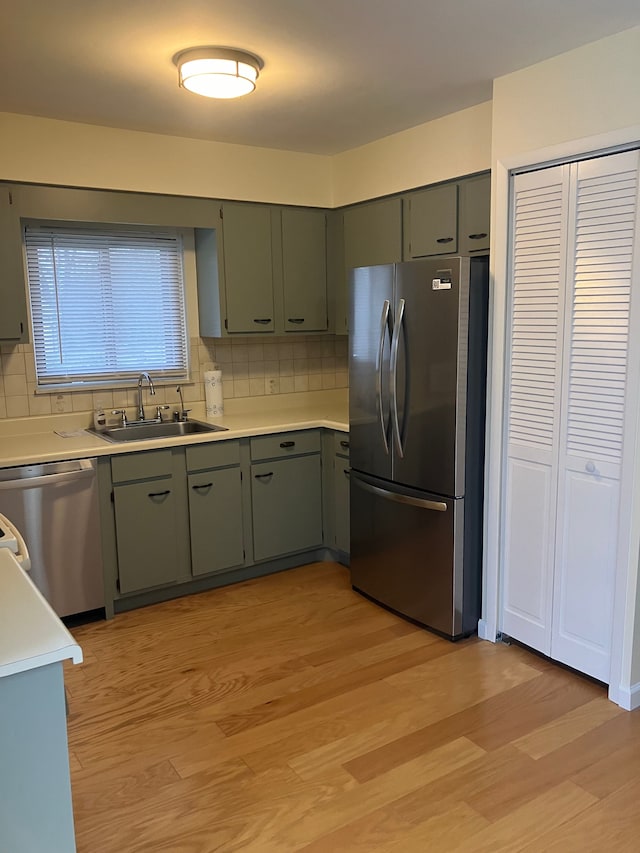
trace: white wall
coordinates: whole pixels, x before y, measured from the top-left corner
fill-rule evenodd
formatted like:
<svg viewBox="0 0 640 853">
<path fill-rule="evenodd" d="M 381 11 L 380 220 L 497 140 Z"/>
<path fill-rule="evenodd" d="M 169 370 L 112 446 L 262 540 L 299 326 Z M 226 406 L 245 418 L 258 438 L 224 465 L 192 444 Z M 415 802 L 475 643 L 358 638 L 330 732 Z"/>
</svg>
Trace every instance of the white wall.
<svg viewBox="0 0 640 853">
<path fill-rule="evenodd" d="M 445 116 L 334 156 L 333 169 L 334 205 L 340 206 L 489 169 L 491 161 L 491 132 L 492 110 L 491 101 Z"/>
<path fill-rule="evenodd" d="M 640 26 L 497 79 L 494 83 L 492 138 L 492 231 L 491 264 L 492 286 L 489 395 L 485 555 L 485 588 L 482 630 L 490 637 L 498 622 L 499 602 L 498 587 L 500 472 L 503 412 L 508 220 L 508 169 L 561 159 L 640 141 L 640 98 L 638 91 L 640 76 Z M 621 618 L 615 627 L 619 635 L 614 637 L 617 659 L 612 666 L 612 679 L 627 690 L 640 679 L 640 592 L 637 588 L 638 560 L 637 541 L 640 537 L 640 500 L 636 500 L 632 529 L 632 549 L 635 536 L 635 552 L 630 563 L 626 589 L 622 590 Z"/>
<path fill-rule="evenodd" d="M 333 157 L 203 141 L 0 112 L 0 180 L 40 183 L 328 207 L 338 206 L 489 169 L 491 149 L 491 106 L 489 102 L 421 125 Z"/>
<path fill-rule="evenodd" d="M 332 206 L 331 157 L 306 154 L 166 136 L 0 112 L 0 180 L 110 189 L 317 206 Z"/>
</svg>

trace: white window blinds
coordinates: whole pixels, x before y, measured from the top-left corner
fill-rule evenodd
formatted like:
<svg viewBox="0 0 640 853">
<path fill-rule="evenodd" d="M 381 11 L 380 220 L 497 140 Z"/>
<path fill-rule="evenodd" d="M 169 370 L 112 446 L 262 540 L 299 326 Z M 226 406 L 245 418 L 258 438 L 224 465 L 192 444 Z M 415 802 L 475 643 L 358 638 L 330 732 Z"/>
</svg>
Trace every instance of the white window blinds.
<svg viewBox="0 0 640 853">
<path fill-rule="evenodd" d="M 144 369 L 159 378 L 175 379 L 187 377 L 188 353 L 182 268 L 182 241 L 179 233 L 138 230 L 89 230 L 78 226 L 58 227 L 26 225 L 25 244 L 38 386 L 129 381 Z"/>
</svg>

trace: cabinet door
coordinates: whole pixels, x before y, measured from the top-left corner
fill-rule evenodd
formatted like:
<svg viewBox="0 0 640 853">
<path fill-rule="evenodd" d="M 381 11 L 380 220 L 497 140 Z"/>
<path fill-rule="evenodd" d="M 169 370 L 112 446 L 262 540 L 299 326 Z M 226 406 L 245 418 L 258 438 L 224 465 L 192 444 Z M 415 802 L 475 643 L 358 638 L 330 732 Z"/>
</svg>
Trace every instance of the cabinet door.
<svg viewBox="0 0 640 853">
<path fill-rule="evenodd" d="M 512 299 L 509 335 L 511 346 L 507 393 L 508 406 L 505 519 L 504 526 L 502 631 L 547 655 L 551 653 L 551 617 L 556 519 L 556 493 L 562 371 L 562 308 L 566 259 L 566 215 L 568 200 L 568 169 L 559 165 L 551 169 L 515 176 L 513 186 L 513 248 L 511 280 Z"/>
<path fill-rule="evenodd" d="M 322 518 L 321 467 L 319 454 L 251 465 L 251 481 L 254 545 L 254 560 L 264 560 L 297 551 L 301 551 L 321 546 L 323 537 Z"/>
<path fill-rule="evenodd" d="M 10 190 L 6 187 L 0 187 L 0 339 L 18 343 L 27 341 L 28 337 L 26 298 L 26 289 L 23 260 L 21 227 L 18 214 L 11 200 Z"/>
<path fill-rule="evenodd" d="M 337 294 L 337 304 L 348 311 L 349 299 L 349 286 L 351 271 L 357 267 L 395 263 L 402 261 L 402 202 L 398 197 L 359 205 L 343 212 L 344 243 L 343 252 L 345 271 L 342 294 Z M 348 321 L 342 331 L 348 331 Z M 337 326 L 342 325 L 338 319 Z"/>
<path fill-rule="evenodd" d="M 281 214 L 283 265 L 284 331 L 325 331 L 328 327 L 327 304 L 327 258 L 326 215 L 322 210 L 283 209 Z"/>
<path fill-rule="evenodd" d="M 334 488 L 335 510 L 334 521 L 335 531 L 335 545 L 338 550 L 348 554 L 350 549 L 350 500 L 349 467 L 348 459 L 336 455 L 334 462 Z"/>
<path fill-rule="evenodd" d="M 179 564 L 177 556 L 177 532 L 172 477 L 115 486 L 113 490 L 115 516 L 119 587 L 121 593 L 129 593 L 173 582 L 178 578 Z"/>
<path fill-rule="evenodd" d="M 351 269 L 355 267 L 394 263 L 402 260 L 402 216 L 401 201 L 398 197 L 364 204 L 345 210 L 343 214 L 344 232 L 344 255 L 347 280 Z"/>
<path fill-rule="evenodd" d="M 491 182 L 490 175 L 483 175 L 465 180 L 459 184 L 459 243 L 458 250 L 462 255 L 489 252 L 490 233 L 490 198 Z"/>
<path fill-rule="evenodd" d="M 413 259 L 427 256 L 452 253 L 457 252 L 457 184 L 452 183 L 423 190 L 413 193 L 404 199 L 404 245 L 405 259 Z"/>
<path fill-rule="evenodd" d="M 228 203 L 222 206 L 223 223 L 222 227 L 223 239 L 225 287 L 227 312 L 226 326 L 229 333 L 273 332 L 275 327 L 274 317 L 271 209 L 267 206 Z"/>
<path fill-rule="evenodd" d="M 189 506 L 192 570 L 193 575 L 207 574 L 242 565 L 244 561 L 241 484 L 241 475 L 239 467 L 211 470 L 188 475 Z"/>
</svg>

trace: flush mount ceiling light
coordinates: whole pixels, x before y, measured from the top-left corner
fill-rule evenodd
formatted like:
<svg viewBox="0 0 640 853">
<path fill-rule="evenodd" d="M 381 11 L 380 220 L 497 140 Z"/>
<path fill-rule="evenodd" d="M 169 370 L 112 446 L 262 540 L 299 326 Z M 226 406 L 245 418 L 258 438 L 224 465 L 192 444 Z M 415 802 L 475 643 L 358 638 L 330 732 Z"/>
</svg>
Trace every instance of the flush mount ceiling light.
<svg viewBox="0 0 640 853">
<path fill-rule="evenodd" d="M 243 96 L 253 91 L 263 63 L 261 59 L 254 55 L 241 50 L 219 47 L 202 47 L 182 51 L 173 58 L 178 68 L 179 76 L 179 85 L 195 93 L 206 97 L 228 99 Z"/>
</svg>

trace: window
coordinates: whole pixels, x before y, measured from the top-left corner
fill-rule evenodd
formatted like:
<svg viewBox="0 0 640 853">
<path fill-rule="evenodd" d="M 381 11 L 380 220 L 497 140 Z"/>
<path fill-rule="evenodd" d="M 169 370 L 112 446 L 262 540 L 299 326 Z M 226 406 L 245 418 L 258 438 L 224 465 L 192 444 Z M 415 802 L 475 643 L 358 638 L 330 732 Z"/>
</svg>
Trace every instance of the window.
<svg viewBox="0 0 640 853">
<path fill-rule="evenodd" d="M 80 225 L 57 226 L 30 224 L 25 227 L 27 270 L 38 386 L 81 386 L 131 381 L 144 369 L 157 378 L 171 380 L 186 378 L 188 371 L 188 344 L 185 318 L 181 236 L 175 231 L 115 228 L 86 228 Z"/>
</svg>

